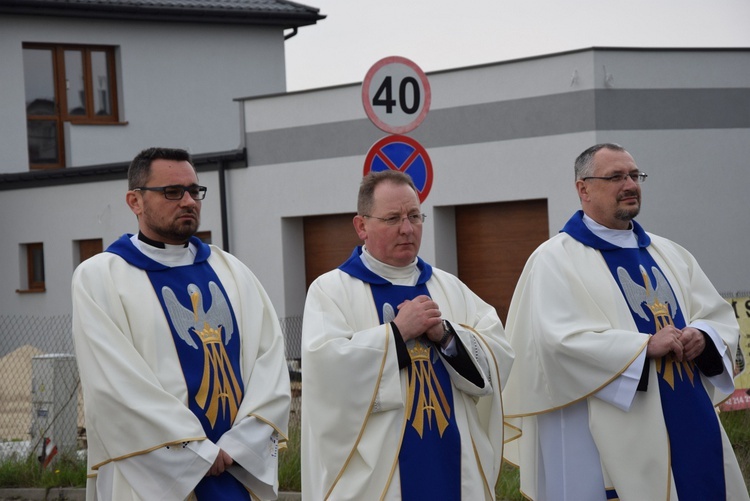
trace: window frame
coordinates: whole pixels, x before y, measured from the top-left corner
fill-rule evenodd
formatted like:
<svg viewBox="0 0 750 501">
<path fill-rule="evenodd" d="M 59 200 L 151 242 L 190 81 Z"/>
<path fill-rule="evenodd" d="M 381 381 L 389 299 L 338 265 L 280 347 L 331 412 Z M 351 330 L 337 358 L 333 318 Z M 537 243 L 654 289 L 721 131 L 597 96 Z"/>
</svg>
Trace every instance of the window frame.
<svg viewBox="0 0 750 501">
<path fill-rule="evenodd" d="M 92 239 L 83 239 L 75 241 L 76 247 L 74 250 L 75 254 L 76 262 L 74 262 L 74 267 L 93 256 L 103 252 L 104 248 L 102 238 L 94 238 Z"/>
<path fill-rule="evenodd" d="M 35 242 L 22 244 L 25 255 L 26 281 L 25 288 L 15 291 L 20 293 L 31 292 L 45 292 L 46 288 L 44 258 L 44 246 L 42 242 Z M 41 252 L 40 269 L 37 271 L 37 261 L 34 259 L 35 255 L 35 251 Z M 36 279 L 37 275 L 41 275 L 41 280 Z"/>
<path fill-rule="evenodd" d="M 52 52 L 53 85 L 55 93 L 55 115 L 26 115 L 27 124 L 31 121 L 54 121 L 56 125 L 58 162 L 54 163 L 34 163 L 29 159 L 29 169 L 52 169 L 65 167 L 64 126 L 65 122 L 78 125 L 87 125 L 120 124 L 119 115 L 118 78 L 116 60 L 116 47 L 101 45 L 65 44 L 26 42 L 22 44 L 22 50 L 47 50 Z M 66 80 L 65 51 L 79 51 L 82 56 L 83 88 L 85 99 L 86 115 L 73 115 L 69 113 Z M 107 72 L 109 76 L 109 104 L 110 113 L 106 115 L 96 115 L 94 107 L 94 91 L 92 77 L 92 53 L 105 52 Z"/>
<path fill-rule="evenodd" d="M 200 239 L 203 243 L 210 244 L 212 243 L 212 234 L 210 230 L 201 230 L 203 231 L 198 231 L 193 235 Z"/>
<path fill-rule="evenodd" d="M 55 73 L 56 83 L 60 97 L 60 114 L 63 121 L 80 124 L 118 123 L 117 91 L 114 59 L 115 55 L 114 47 L 90 45 L 68 45 L 63 44 L 54 46 L 55 56 L 57 60 L 56 66 L 60 69 Z M 85 106 L 87 111 L 85 115 L 70 115 L 67 99 L 67 91 L 65 81 L 66 74 L 65 69 L 65 51 L 80 51 L 82 55 L 84 88 L 86 100 Z M 105 52 L 107 59 L 107 70 L 111 78 L 109 83 L 110 89 L 109 106 L 111 111 L 110 115 L 96 115 L 94 107 L 94 92 L 92 76 L 92 52 Z"/>
</svg>

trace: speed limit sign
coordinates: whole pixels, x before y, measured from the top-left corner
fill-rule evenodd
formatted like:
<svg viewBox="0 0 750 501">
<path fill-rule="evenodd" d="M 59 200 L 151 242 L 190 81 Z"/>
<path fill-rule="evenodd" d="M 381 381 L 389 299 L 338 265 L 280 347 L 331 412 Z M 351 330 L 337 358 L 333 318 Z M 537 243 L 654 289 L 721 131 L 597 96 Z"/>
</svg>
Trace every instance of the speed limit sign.
<svg viewBox="0 0 750 501">
<path fill-rule="evenodd" d="M 408 59 L 398 56 L 390 56 L 379 61 L 370 68 L 363 82 L 362 91 L 363 104 L 367 115 L 374 124 L 383 131 L 393 134 L 403 134 L 416 128 L 423 121 L 429 110 L 431 99 L 431 91 L 426 75 L 415 63 Z"/>
</svg>

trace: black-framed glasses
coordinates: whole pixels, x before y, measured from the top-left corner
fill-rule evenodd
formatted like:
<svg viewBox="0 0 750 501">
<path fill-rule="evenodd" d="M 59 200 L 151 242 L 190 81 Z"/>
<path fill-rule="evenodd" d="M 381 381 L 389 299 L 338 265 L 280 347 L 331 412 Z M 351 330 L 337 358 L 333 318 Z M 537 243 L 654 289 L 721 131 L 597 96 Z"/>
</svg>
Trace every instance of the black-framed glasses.
<svg viewBox="0 0 750 501">
<path fill-rule="evenodd" d="M 395 216 L 395 215 L 387 218 L 383 218 L 375 216 L 367 215 L 362 215 L 362 217 L 375 219 L 379 220 L 383 222 L 389 226 L 396 226 L 401 224 L 403 220 L 408 220 L 410 224 L 415 225 L 421 225 L 424 221 L 427 216 L 424 214 L 416 213 L 414 214 L 410 214 L 405 217 L 399 216 L 401 215 Z"/>
<path fill-rule="evenodd" d="M 640 184 L 644 182 L 648 176 L 645 172 L 634 172 L 633 173 L 621 174 L 617 174 L 610 176 L 603 177 L 591 176 L 583 177 L 582 180 L 595 179 L 606 180 L 614 184 L 618 184 L 626 182 L 627 178 L 632 179 L 635 183 Z"/>
<path fill-rule="evenodd" d="M 167 200 L 181 200 L 186 192 L 187 192 L 193 200 L 204 200 L 207 190 L 207 188 L 203 186 L 193 185 L 188 186 L 174 185 L 169 186 L 155 187 L 138 187 L 133 189 L 132 191 L 148 191 L 161 192 Z"/>
</svg>

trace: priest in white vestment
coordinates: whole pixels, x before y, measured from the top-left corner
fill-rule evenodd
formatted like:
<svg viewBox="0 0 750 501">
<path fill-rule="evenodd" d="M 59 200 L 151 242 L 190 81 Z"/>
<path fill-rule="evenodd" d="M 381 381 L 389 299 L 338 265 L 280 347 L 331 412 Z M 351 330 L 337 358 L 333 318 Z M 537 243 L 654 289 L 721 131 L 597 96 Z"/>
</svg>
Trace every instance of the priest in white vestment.
<svg viewBox="0 0 750 501">
<path fill-rule="evenodd" d="M 733 362 L 740 332 L 731 306 L 718 294 L 691 254 L 675 243 L 647 232 L 634 220 L 641 206 L 641 184 L 648 176 L 639 170 L 631 155 L 617 144 L 598 144 L 584 151 L 575 162 L 576 186 L 583 210 L 573 215 L 559 234 L 540 246 L 528 260 L 512 299 L 507 324 L 508 336 L 517 358 L 503 394 L 507 419 L 521 429 L 522 437 L 505 448 L 506 459 L 520 466 L 522 494 L 536 501 L 673 500 L 748 500 L 748 493 L 736 459 L 714 407 L 733 392 Z"/>
<path fill-rule="evenodd" d="M 74 345 L 83 389 L 89 465 L 87 500 L 229 500 L 276 499 L 278 491 L 278 449 L 285 445 L 291 393 L 283 339 L 276 314 L 263 288 L 250 270 L 235 257 L 193 236 L 199 225 L 200 207 L 207 189 L 201 187 L 187 151 L 153 147 L 140 153 L 131 163 L 126 201 L 138 218 L 139 234 L 122 236 L 103 252 L 85 261 L 75 271 L 72 284 Z"/>
<path fill-rule="evenodd" d="M 514 358 L 495 310 L 454 276 L 431 266 L 418 257 L 423 222 L 417 190 L 408 175 L 393 170 L 368 174 L 362 181 L 354 225 L 358 235 L 364 242 L 342 266 L 315 279 L 308 292 L 303 319 L 302 348 L 302 493 L 304 500 L 410 500 L 433 499 L 495 500 L 494 488 L 501 466 L 504 431 L 501 390 Z"/>
</svg>

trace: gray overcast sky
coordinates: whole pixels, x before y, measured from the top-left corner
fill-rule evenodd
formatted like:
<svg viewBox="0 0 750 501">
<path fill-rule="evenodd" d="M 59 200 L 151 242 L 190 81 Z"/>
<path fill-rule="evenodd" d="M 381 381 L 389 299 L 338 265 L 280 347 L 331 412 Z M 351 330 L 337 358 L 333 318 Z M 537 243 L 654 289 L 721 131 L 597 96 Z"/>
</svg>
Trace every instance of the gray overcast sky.
<svg viewBox="0 0 750 501">
<path fill-rule="evenodd" d="M 312 26 L 301 28 L 296 36 L 286 42 L 287 87 L 291 91 L 362 81 L 370 67 L 381 58 L 396 55 L 411 59 L 426 72 L 476 65 L 588 47 L 750 47 L 750 0 L 361 0 L 296 0 L 300 3 L 318 8 L 327 18 Z"/>
</svg>

